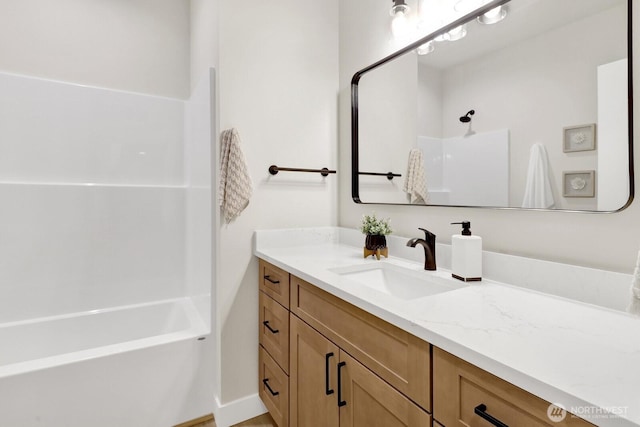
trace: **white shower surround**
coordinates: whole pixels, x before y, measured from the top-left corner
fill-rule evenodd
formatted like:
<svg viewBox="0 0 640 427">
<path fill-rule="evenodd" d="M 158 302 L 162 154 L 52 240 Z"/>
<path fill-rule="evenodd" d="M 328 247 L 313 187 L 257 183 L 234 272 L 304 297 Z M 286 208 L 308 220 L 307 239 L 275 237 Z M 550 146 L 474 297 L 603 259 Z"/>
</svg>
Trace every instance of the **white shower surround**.
<svg viewBox="0 0 640 427">
<path fill-rule="evenodd" d="M 89 87 L 10 74 L 0 74 L 0 115 L 2 122 L 0 129 L 0 196 L 4 206 L 0 213 L 0 334 L 2 348 L 11 348 L 15 357 L 0 364 L 0 425 L 47 426 L 91 425 L 100 426 L 171 425 L 211 412 L 212 382 L 199 377 L 204 350 L 198 339 L 211 331 L 211 167 L 212 78 L 204 80 L 188 101 Z M 108 373 L 109 388 L 90 380 Z M 111 409 L 104 409 L 106 398 Z"/>
<path fill-rule="evenodd" d="M 429 190 L 430 204 L 438 204 L 458 206 L 509 206 L 509 129 L 503 129 L 487 132 L 470 134 L 462 136 L 446 138 L 438 138 L 417 136 L 417 147 L 423 151 L 425 159 L 425 173 Z"/>
</svg>

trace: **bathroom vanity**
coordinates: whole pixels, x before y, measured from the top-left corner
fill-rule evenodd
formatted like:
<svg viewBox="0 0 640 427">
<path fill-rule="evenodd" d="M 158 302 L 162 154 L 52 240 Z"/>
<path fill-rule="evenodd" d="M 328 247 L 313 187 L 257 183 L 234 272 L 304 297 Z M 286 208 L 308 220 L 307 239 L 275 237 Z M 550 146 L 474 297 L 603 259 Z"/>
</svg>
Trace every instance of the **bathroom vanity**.
<svg viewBox="0 0 640 427">
<path fill-rule="evenodd" d="M 639 425 L 640 415 L 632 403 L 640 401 L 640 394 L 632 384 L 639 375 L 633 366 L 633 353 L 639 354 L 637 339 L 624 351 L 615 343 L 604 352 L 593 345 L 599 331 L 590 334 L 570 322 L 554 323 L 575 316 L 590 316 L 610 327 L 637 327 L 638 320 L 619 313 L 486 280 L 479 284 L 454 283 L 445 271 L 425 272 L 419 263 L 393 258 L 387 261 L 363 258 L 360 248 L 346 244 L 327 231 L 302 232 L 302 236 L 290 231 L 258 232 L 255 253 L 259 258 L 260 397 L 279 426 L 344 426 L 361 425 L 382 426 L 536 426 Z M 385 289 L 376 284 L 381 281 L 392 287 Z M 563 412 L 562 407 L 578 413 Z M 599 382 L 609 378 L 609 385 Z"/>
</svg>

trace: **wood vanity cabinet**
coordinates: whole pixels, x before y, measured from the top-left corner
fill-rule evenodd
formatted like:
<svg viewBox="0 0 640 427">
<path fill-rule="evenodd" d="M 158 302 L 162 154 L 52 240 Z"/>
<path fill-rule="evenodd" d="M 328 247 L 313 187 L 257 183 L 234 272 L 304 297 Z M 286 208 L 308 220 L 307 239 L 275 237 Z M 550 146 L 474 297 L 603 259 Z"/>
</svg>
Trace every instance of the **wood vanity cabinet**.
<svg viewBox="0 0 640 427">
<path fill-rule="evenodd" d="M 453 427 L 462 426 L 467 427 L 500 425 L 524 427 L 560 426 L 567 427 L 581 427 L 592 426 L 592 424 L 567 412 L 563 419 L 551 420 L 548 414 L 550 403 L 531 394 L 473 365 L 433 346 L 433 416 L 442 426 Z M 491 422 L 489 417 L 496 421 Z"/>
<path fill-rule="evenodd" d="M 430 345 L 412 336 L 404 331 L 377 318 L 260 259 L 260 396 L 279 427 L 354 427 L 358 426 L 379 427 L 431 427 L 430 404 Z M 288 325 L 284 326 L 284 314 L 280 308 L 290 308 Z M 287 357 L 282 339 L 285 335 L 284 330 L 289 337 Z M 285 282 L 291 289 L 283 290 Z"/>
<path fill-rule="evenodd" d="M 403 394 L 427 411 L 431 411 L 430 396 L 431 375 L 430 344 L 389 323 L 330 294 L 294 276 L 291 276 L 291 312 L 318 331 Z"/>
<path fill-rule="evenodd" d="M 260 339 L 259 356 L 260 372 L 259 395 L 279 427 L 458 427 L 516 426 L 521 427 L 557 426 L 584 427 L 593 425 L 568 413 L 563 420 L 551 420 L 547 414 L 549 403 L 370 314 L 277 267 L 260 259 L 259 300 Z"/>
<path fill-rule="evenodd" d="M 295 316 L 291 316 L 290 427 L 320 426 L 325 427 L 353 427 L 357 426 L 382 427 L 425 427 L 431 425 L 431 416 L 317 331 Z"/>
<path fill-rule="evenodd" d="M 260 260 L 259 265 L 259 370 L 259 396 L 271 414 L 275 422 L 281 427 L 288 427 L 289 408 L 289 274 L 285 271 Z"/>
</svg>

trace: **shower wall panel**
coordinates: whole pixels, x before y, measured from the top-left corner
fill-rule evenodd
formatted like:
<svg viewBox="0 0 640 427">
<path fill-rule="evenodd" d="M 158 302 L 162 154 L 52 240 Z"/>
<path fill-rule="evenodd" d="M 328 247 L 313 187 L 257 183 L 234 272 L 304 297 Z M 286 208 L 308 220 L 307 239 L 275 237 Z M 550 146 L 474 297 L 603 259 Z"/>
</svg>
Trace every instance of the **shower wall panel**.
<svg viewBox="0 0 640 427">
<path fill-rule="evenodd" d="M 184 137 L 185 103 L 180 100 L 102 89 L 7 74 L 0 74 L 0 188 L 0 304 L 0 322 L 61 314 L 177 297 L 188 295 L 185 282 L 185 260 L 186 199 Z"/>
<path fill-rule="evenodd" d="M 0 179 L 4 181 L 17 181 L 38 182 L 174 185 L 183 183 L 184 102 L 180 100 L 98 88 L 9 74 L 0 73 L 0 153 Z"/>
</svg>

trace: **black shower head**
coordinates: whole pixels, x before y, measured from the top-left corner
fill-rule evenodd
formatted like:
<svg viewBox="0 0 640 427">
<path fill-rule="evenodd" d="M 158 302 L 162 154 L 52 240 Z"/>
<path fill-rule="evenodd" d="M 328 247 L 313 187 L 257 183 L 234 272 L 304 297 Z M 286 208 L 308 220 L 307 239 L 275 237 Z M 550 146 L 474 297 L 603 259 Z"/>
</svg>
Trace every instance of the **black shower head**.
<svg viewBox="0 0 640 427">
<path fill-rule="evenodd" d="M 475 111 L 473 110 L 469 110 L 465 115 L 460 117 L 459 120 L 463 123 L 468 123 L 471 121 L 471 117 L 469 116 L 473 116 L 475 113 Z"/>
</svg>

